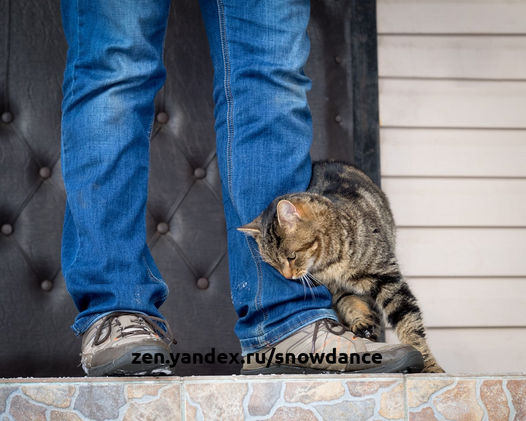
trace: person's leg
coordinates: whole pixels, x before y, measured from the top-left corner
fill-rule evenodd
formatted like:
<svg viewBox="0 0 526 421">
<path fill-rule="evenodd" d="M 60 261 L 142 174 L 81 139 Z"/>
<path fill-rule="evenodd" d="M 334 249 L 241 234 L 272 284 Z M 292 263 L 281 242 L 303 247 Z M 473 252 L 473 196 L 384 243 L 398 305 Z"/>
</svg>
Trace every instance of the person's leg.
<svg viewBox="0 0 526 421">
<path fill-rule="evenodd" d="M 274 344 L 309 323 L 324 318 L 337 319 L 331 308 L 331 296 L 324 286 L 314 287 L 314 298 L 301 284 L 287 280 L 259 258 L 255 242 L 235 229 L 254 219 L 273 199 L 282 194 L 307 190 L 311 175 L 311 163 L 309 153 L 312 140 L 312 122 L 306 94 L 312 84 L 302 71 L 311 47 L 306 32 L 310 11 L 309 0 L 272 0 L 266 1 L 244 0 L 200 0 L 215 69 L 214 92 L 218 157 L 228 234 L 230 275 L 233 303 L 239 318 L 235 329 L 244 353 L 256 351 Z"/>
<path fill-rule="evenodd" d="M 77 335 L 84 334 L 93 323 L 112 312 L 140 313 L 162 319 L 158 308 L 166 299 L 168 289 L 155 264 L 146 243 L 145 217 L 149 169 L 149 140 L 154 114 L 154 96 L 164 83 L 165 73 L 162 57 L 170 0 L 88 0 L 62 0 L 62 14 L 64 30 L 69 47 L 63 87 L 64 98 L 63 103 L 61 164 L 67 196 L 62 247 L 62 268 L 68 289 L 79 312 L 72 328 Z M 106 327 L 121 320 L 106 319 Z"/>
<path fill-rule="evenodd" d="M 339 323 L 331 307 L 331 295 L 324 286 L 313 287 L 313 295 L 305 291 L 303 285 L 286 279 L 259 257 L 255 241 L 235 229 L 250 222 L 279 195 L 306 190 L 311 179 L 311 164 L 309 153 L 312 136 L 312 123 L 306 93 L 310 87 L 310 81 L 302 72 L 309 53 L 309 43 L 306 31 L 310 13 L 309 0 L 200 0 L 215 70 L 214 91 L 218 157 L 227 225 L 232 299 L 239 318 L 235 330 L 240 340 L 245 361 L 242 374 L 277 373 L 316 373 L 328 371 L 397 372 L 420 371 L 423 366 L 422 355 L 410 346 L 375 343 L 355 336 Z M 381 357 L 373 363 L 364 361 L 298 360 L 288 364 L 275 355 L 320 356 L 331 352 L 369 356 L 375 352 Z"/>
</svg>

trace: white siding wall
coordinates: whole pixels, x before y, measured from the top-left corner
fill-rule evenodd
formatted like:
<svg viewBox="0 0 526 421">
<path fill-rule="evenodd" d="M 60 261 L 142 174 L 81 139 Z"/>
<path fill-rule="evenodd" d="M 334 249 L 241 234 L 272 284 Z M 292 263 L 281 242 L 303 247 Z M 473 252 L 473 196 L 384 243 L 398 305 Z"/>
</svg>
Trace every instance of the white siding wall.
<svg viewBox="0 0 526 421">
<path fill-rule="evenodd" d="M 378 0 L 378 24 L 382 186 L 390 199 L 398 228 L 398 254 L 402 269 L 421 304 L 425 317 L 430 345 L 438 360 L 448 372 L 507 372 L 526 371 L 526 0 Z M 387 335 L 389 341 L 397 341 L 390 329 Z"/>
</svg>

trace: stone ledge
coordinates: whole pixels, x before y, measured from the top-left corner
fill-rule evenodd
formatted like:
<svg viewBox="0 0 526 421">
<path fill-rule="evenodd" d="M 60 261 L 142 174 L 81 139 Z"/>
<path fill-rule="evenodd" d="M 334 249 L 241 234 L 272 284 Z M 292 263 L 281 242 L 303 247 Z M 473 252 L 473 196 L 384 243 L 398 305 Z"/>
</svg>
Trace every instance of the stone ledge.
<svg viewBox="0 0 526 421">
<path fill-rule="evenodd" d="M 0 379 L 0 420 L 30 421 L 143 420 L 161 421 L 206 420 L 302 420 L 350 420 L 356 421 L 377 420 L 405 420 L 418 421 L 441 420 L 526 420 L 526 372 L 501 374 L 431 375 L 426 374 L 406 375 L 389 374 L 381 375 L 303 375 L 175 377 L 94 378 Z"/>
</svg>

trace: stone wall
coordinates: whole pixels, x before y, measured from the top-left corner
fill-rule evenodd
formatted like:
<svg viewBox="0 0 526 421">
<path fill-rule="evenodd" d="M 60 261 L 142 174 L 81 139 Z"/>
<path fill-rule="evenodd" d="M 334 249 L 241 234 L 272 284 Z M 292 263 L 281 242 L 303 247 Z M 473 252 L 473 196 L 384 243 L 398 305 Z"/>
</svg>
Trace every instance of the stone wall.
<svg viewBox="0 0 526 421">
<path fill-rule="evenodd" d="M 333 375 L 276 376 L 182 377 L 113 379 L 108 378 L 38 379 L 7 379 L 0 382 L 0 421 L 42 421 L 123 420 L 128 421 L 237 420 L 328 420 L 332 421 L 345 420 L 362 421 L 371 420 L 407 420 L 416 421 L 449 420 L 475 421 L 482 420 L 526 420 L 526 374 L 464 376 L 434 375 L 387 375 Z"/>
</svg>

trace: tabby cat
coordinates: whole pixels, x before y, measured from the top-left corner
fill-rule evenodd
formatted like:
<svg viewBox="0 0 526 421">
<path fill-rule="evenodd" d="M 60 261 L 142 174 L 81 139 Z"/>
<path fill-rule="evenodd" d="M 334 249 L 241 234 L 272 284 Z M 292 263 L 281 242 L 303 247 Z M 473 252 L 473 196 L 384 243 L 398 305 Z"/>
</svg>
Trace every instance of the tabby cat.
<svg viewBox="0 0 526 421">
<path fill-rule="evenodd" d="M 424 372 L 443 373 L 427 345 L 422 317 L 417 301 L 401 274 L 395 254 L 395 225 L 387 198 L 365 173 L 350 164 L 337 161 L 314 162 L 311 182 L 306 192 L 285 195 L 277 198 L 252 222 L 237 229 L 253 237 L 257 242 L 262 259 L 274 267 L 286 278 L 305 282 L 309 279 L 327 286 L 332 295 L 332 303 L 340 321 L 358 335 L 376 341 L 381 319 L 381 309 L 386 314 L 388 322 L 395 328 L 401 343 L 411 345 L 422 353 L 424 360 Z"/>
</svg>

